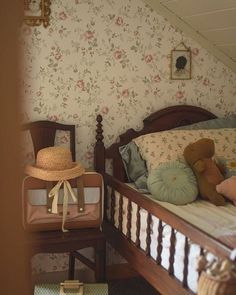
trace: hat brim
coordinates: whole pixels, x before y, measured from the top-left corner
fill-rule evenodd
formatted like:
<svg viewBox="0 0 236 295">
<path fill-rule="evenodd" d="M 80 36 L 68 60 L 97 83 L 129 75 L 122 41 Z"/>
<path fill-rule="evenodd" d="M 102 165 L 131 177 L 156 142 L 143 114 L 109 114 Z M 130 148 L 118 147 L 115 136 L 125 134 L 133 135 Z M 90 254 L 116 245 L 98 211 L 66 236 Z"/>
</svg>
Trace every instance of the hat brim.
<svg viewBox="0 0 236 295">
<path fill-rule="evenodd" d="M 28 165 L 25 169 L 25 173 L 30 176 L 43 180 L 50 181 L 54 181 L 67 180 L 75 178 L 81 176 L 85 171 L 84 167 L 79 164 L 74 162 L 74 167 L 73 167 L 69 169 L 52 171 L 43 169 L 35 166 Z"/>
</svg>

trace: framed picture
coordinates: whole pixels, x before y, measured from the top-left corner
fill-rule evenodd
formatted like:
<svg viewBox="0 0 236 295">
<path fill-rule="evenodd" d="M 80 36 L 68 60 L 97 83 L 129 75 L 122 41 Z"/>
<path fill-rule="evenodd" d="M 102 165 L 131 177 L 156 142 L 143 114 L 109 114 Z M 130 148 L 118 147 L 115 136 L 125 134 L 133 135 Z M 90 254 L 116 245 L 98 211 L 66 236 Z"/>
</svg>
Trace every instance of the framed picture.
<svg viewBox="0 0 236 295">
<path fill-rule="evenodd" d="M 171 77 L 169 77 L 173 80 L 184 80 L 191 79 L 191 53 L 190 49 L 185 50 L 185 49 L 175 49 L 171 51 L 171 66 L 170 64 L 171 70 Z"/>
<path fill-rule="evenodd" d="M 49 16 L 51 11 L 50 10 L 50 4 L 51 4 L 50 0 L 24 0 L 24 19 L 25 23 L 31 26 L 38 26 L 42 24 L 46 27 L 49 25 Z"/>
</svg>

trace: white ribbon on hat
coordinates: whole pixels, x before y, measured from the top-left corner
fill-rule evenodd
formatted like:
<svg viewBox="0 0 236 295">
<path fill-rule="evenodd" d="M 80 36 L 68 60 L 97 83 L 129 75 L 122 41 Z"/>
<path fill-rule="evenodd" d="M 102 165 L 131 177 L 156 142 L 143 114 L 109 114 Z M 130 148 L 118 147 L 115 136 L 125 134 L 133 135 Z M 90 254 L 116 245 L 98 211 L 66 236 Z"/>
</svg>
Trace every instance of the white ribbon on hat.
<svg viewBox="0 0 236 295">
<path fill-rule="evenodd" d="M 66 180 L 61 180 L 63 181 L 59 181 L 50 191 L 49 194 L 49 198 L 53 198 L 52 205 L 52 209 L 51 213 L 56 214 L 58 213 L 58 203 L 59 191 L 63 183 L 64 185 L 63 206 L 62 228 L 63 233 L 64 232 L 68 232 L 69 231 L 64 228 L 67 214 L 68 204 L 68 202 L 69 192 L 74 202 L 78 201 L 71 187 L 70 183 Z"/>
</svg>

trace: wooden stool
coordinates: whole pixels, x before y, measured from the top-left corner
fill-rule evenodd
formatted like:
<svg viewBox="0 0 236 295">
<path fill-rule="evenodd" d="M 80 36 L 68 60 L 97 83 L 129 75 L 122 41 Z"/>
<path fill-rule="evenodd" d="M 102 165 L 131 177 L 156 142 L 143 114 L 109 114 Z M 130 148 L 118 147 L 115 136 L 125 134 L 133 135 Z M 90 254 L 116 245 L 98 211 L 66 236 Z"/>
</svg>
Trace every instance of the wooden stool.
<svg viewBox="0 0 236 295">
<path fill-rule="evenodd" d="M 83 263 L 92 269 L 95 273 L 95 280 L 98 282 L 105 282 L 105 265 L 106 245 L 105 238 L 102 232 L 98 229 L 81 229 L 79 230 L 71 230 L 68 232 L 64 233 L 60 231 L 54 231 L 31 233 L 28 237 L 26 243 L 27 248 L 30 249 L 29 256 L 28 255 L 30 280 L 32 284 L 31 271 L 31 259 L 35 254 L 42 253 L 62 253 L 69 252 L 69 268 L 68 279 L 74 279 L 74 273 L 75 259 L 79 259 Z M 94 250 L 95 258 L 95 262 L 91 261 L 87 258 L 81 254 L 76 251 L 82 249 L 92 247 Z"/>
</svg>

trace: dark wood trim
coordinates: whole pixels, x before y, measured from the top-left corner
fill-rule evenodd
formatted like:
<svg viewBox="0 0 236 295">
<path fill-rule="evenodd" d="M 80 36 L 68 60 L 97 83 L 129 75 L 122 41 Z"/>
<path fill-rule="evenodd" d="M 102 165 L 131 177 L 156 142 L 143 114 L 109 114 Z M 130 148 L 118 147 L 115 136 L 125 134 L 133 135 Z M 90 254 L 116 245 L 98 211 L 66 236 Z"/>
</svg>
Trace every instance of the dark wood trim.
<svg viewBox="0 0 236 295">
<path fill-rule="evenodd" d="M 104 138 L 103 133 L 102 123 L 103 119 L 101 115 L 98 115 L 96 121 L 97 121 L 96 136 L 96 141 L 94 149 L 94 166 L 96 171 L 103 174 L 105 171 L 105 147 L 103 141 Z"/>
<path fill-rule="evenodd" d="M 64 233 L 60 231 L 53 231 L 32 233 L 28 234 L 28 238 L 26 244 L 32 245 L 30 256 L 32 256 L 38 253 L 57 253 L 72 252 L 81 249 L 85 247 L 90 247 L 94 246 L 102 249 L 103 245 L 99 245 L 104 241 L 104 234 L 98 229 L 94 229 L 90 228 L 92 229 L 87 229 L 71 230 L 68 232 Z"/>
<path fill-rule="evenodd" d="M 70 251 L 69 255 L 69 259 L 68 272 L 68 278 L 69 280 L 73 280 L 74 279 L 75 269 L 75 258 L 72 251 L 71 253 Z"/>
<path fill-rule="evenodd" d="M 105 221 L 103 225 L 103 230 L 110 244 L 121 253 L 121 254 L 132 266 L 132 268 L 145 278 L 150 284 L 162 294 L 172 295 L 173 294 L 178 295 L 182 295 L 193 294 L 192 292 L 187 290 L 182 287 L 181 283 L 172 276 L 169 276 L 168 272 L 163 268 L 155 263 L 155 261 L 149 257 L 146 256 L 145 252 L 137 248 L 133 242 L 127 240 L 127 238 L 123 235 L 115 228 Z"/>
<path fill-rule="evenodd" d="M 161 126 L 164 130 L 175 128 L 177 127 L 191 124 L 197 121 L 203 121 L 212 119 L 217 118 L 213 113 L 202 108 L 196 106 L 186 105 L 179 105 L 177 106 L 171 106 L 157 111 L 149 116 L 143 120 L 144 124 L 144 126 L 149 126 L 153 124 L 154 122 L 163 118 L 169 117 L 173 117 L 174 119 L 175 120 L 168 124 L 173 124 L 168 126 L 166 124 Z"/>
<path fill-rule="evenodd" d="M 70 253 L 75 257 L 73 258 L 76 258 L 77 259 L 87 266 L 94 271 L 95 269 L 95 263 L 88 259 L 88 258 L 81 254 L 77 251 L 74 251 Z"/>
</svg>

